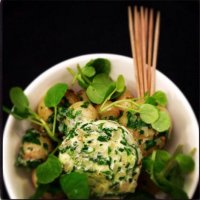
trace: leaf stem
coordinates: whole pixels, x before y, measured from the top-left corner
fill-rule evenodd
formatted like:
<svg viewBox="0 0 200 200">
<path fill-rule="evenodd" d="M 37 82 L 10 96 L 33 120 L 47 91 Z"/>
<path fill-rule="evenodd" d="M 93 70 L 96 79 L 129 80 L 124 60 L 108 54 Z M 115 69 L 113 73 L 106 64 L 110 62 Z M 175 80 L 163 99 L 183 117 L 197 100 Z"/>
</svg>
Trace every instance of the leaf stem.
<svg viewBox="0 0 200 200">
<path fill-rule="evenodd" d="M 183 146 L 181 145 L 179 145 L 176 149 L 174 153 L 170 159 L 169 160 L 166 166 L 162 172 L 161 173 L 165 176 L 169 175 L 167 174 L 170 173 L 171 169 L 175 166 L 176 166 L 177 163 L 175 159 L 177 155 L 178 154 L 182 152 L 182 150 Z"/>
<path fill-rule="evenodd" d="M 134 99 L 122 99 L 124 100 L 119 100 L 112 103 L 104 107 L 103 106 L 100 110 L 100 113 L 105 111 L 110 108 L 114 106 L 119 106 L 117 104 L 123 103 L 126 102 L 130 103 L 137 107 L 139 107 L 139 104 L 135 102 L 134 103 Z M 128 110 L 133 109 L 128 107 L 127 107 Z"/>
<path fill-rule="evenodd" d="M 57 112 L 57 106 L 55 106 L 54 109 L 54 115 L 53 128 L 53 135 L 55 135 L 56 122 Z"/>
<path fill-rule="evenodd" d="M 35 120 L 31 118 L 29 118 L 29 121 L 40 126 L 44 125 L 38 121 Z"/>
<path fill-rule="evenodd" d="M 41 120 L 42 126 L 44 127 L 48 134 L 50 138 L 56 142 L 60 142 L 60 141 L 53 133 L 50 129 L 47 123 L 42 119 Z"/>
<path fill-rule="evenodd" d="M 47 123 L 36 113 L 31 110 L 29 111 L 32 115 L 32 117 L 33 117 L 41 123 L 41 125 L 46 131 L 50 138 L 54 141 L 59 143 L 60 142 L 60 138 L 59 140 L 50 129 Z"/>
<path fill-rule="evenodd" d="M 100 112 L 101 111 L 107 101 L 110 100 L 111 96 L 115 93 L 116 89 L 116 86 L 115 89 L 109 94 L 111 95 L 107 95 L 109 96 L 105 99 L 100 108 Z"/>
<path fill-rule="evenodd" d="M 79 72 L 86 83 L 90 85 L 92 82 L 83 74 L 79 65 L 77 65 L 78 72 Z"/>
<path fill-rule="evenodd" d="M 77 80 L 77 75 L 71 68 L 67 67 L 68 72 L 73 76 L 72 85 L 74 85 L 76 80 Z"/>
</svg>

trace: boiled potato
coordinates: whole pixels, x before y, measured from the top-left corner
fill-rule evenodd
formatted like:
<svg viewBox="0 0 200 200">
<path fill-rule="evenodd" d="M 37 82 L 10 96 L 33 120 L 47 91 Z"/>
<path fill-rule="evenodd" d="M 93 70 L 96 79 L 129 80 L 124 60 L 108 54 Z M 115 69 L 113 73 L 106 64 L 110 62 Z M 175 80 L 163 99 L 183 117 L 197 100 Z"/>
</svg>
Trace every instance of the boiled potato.
<svg viewBox="0 0 200 200">
<path fill-rule="evenodd" d="M 116 107 L 114 107 L 114 106 L 110 108 L 103 112 L 100 112 L 100 109 L 101 105 L 96 105 L 95 107 L 97 110 L 101 119 L 115 119 L 119 117 L 120 113 L 120 109 Z M 111 101 L 107 101 L 104 106 L 107 106 L 113 102 Z"/>
<path fill-rule="evenodd" d="M 41 100 L 38 105 L 37 110 L 38 115 L 45 121 L 47 121 L 50 116 L 52 115 L 53 111 L 49 108 L 45 106 L 44 99 L 41 99 Z"/>
</svg>

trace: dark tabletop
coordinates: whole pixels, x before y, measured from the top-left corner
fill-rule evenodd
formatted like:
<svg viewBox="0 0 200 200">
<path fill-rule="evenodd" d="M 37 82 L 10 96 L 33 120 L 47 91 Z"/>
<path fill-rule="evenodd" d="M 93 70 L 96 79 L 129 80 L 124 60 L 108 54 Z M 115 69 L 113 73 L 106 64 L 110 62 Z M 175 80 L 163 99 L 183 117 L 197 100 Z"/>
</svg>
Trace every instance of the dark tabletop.
<svg viewBox="0 0 200 200">
<path fill-rule="evenodd" d="M 131 56 L 131 51 L 129 39 L 127 13 L 127 5 L 132 4 L 127 1 L 96 2 L 88 1 L 47 1 L 3 1 L 2 9 L 3 41 L 3 66 L 1 83 L 2 87 L 2 102 L 6 105 L 11 106 L 8 95 L 9 89 L 13 86 L 20 86 L 24 88 L 41 73 L 50 67 L 66 59 L 80 55 L 91 53 L 111 53 Z M 141 4 L 161 11 L 161 27 L 158 62 L 158 69 L 170 78 L 184 93 L 193 108 L 196 115 L 199 119 L 199 37 L 199 1 L 143 1 Z M 2 180 L 2 198 L 5 199 L 8 197 Z M 3 127 L 6 121 L 7 115 L 3 113 Z M 199 199 L 198 189 L 194 195 L 194 199 Z"/>
</svg>

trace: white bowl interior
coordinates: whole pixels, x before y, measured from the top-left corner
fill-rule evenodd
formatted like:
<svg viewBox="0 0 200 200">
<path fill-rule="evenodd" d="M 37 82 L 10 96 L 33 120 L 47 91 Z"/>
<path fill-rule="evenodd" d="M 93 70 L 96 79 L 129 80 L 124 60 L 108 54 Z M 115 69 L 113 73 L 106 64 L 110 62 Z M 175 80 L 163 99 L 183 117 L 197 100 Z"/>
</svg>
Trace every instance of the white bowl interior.
<svg viewBox="0 0 200 200">
<path fill-rule="evenodd" d="M 185 189 L 189 197 L 192 198 L 198 182 L 199 176 L 199 129 L 198 124 L 192 109 L 185 97 L 175 84 L 164 75 L 158 71 L 156 73 L 156 89 L 165 91 L 168 98 L 168 109 L 171 115 L 173 123 L 173 129 L 171 138 L 166 148 L 171 152 L 174 151 L 177 145 L 184 144 L 186 152 L 192 150 L 190 149 L 196 148 L 196 152 L 194 156 L 195 164 L 195 169 L 187 178 L 185 185 Z M 58 82 L 67 82 L 70 86 L 72 78 L 66 69 L 68 66 L 75 70 L 77 64 L 83 65 L 91 59 L 102 57 L 103 58 L 108 58 L 112 64 L 111 78 L 115 79 L 119 74 L 123 74 L 126 80 L 127 87 L 134 93 L 136 89 L 135 84 L 135 76 L 132 58 L 118 55 L 108 54 L 91 54 L 87 55 L 81 56 L 67 60 L 58 64 L 46 71 L 38 77 L 26 88 L 25 93 L 28 95 L 30 103 L 33 109 L 35 109 L 40 99 L 49 87 Z M 11 115 L 7 121 L 4 131 L 3 144 L 3 171 L 4 179 L 9 196 L 14 199 L 22 199 L 30 197 L 34 190 L 30 180 L 29 173 L 21 169 L 17 169 L 14 165 L 22 136 L 24 132 L 31 125 L 26 121 L 17 121 Z M 73 86 L 75 90 L 79 90 L 77 85 Z"/>
</svg>

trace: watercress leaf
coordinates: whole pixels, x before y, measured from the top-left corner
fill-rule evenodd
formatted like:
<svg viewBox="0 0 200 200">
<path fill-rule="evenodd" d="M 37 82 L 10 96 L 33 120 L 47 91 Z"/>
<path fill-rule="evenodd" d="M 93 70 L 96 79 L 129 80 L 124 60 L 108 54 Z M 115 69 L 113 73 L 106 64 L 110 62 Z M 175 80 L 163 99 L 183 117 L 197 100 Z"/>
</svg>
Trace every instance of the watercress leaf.
<svg viewBox="0 0 200 200">
<path fill-rule="evenodd" d="M 148 104 L 142 104 L 139 109 L 140 116 L 141 118 L 145 123 L 150 124 L 154 122 L 158 119 L 159 115 L 157 108 L 155 106 Z"/>
<path fill-rule="evenodd" d="M 162 91 L 157 91 L 153 94 L 152 98 L 153 97 L 157 103 L 163 106 L 166 106 L 167 102 L 167 98 L 165 93 Z"/>
<path fill-rule="evenodd" d="M 86 93 L 91 102 L 98 104 L 101 104 L 104 100 L 109 94 L 110 90 L 111 92 L 113 87 L 113 82 L 107 74 L 101 73 L 103 74 L 99 74 L 94 77 L 92 84 L 90 84 L 86 91 Z"/>
<path fill-rule="evenodd" d="M 168 113 L 163 111 L 159 111 L 159 115 L 158 119 L 154 122 L 152 124 L 153 129 L 157 130 L 158 132 L 162 132 L 168 130 L 170 128 L 171 124 L 171 122 L 170 117 Z"/>
<path fill-rule="evenodd" d="M 153 169 L 154 167 L 154 173 L 160 173 L 166 166 L 168 162 L 171 157 L 171 156 L 167 151 L 163 150 L 157 150 L 156 153 L 154 164 Z"/>
<path fill-rule="evenodd" d="M 87 89 L 88 85 L 89 86 L 88 82 L 87 84 L 83 78 L 82 78 L 81 74 L 78 74 L 77 77 L 78 82 L 80 86 L 84 89 Z"/>
<path fill-rule="evenodd" d="M 184 200 L 188 199 L 188 197 L 185 191 L 181 188 L 161 175 L 156 174 L 154 175 L 157 181 L 157 186 L 163 191 L 169 194 L 172 198 L 173 199 L 179 199 Z"/>
<path fill-rule="evenodd" d="M 110 100 L 112 96 L 112 94 L 116 88 L 116 84 L 117 83 L 113 82 L 109 85 L 108 84 L 107 90 L 105 94 L 105 98 L 103 99 L 108 98 L 107 100 Z"/>
<path fill-rule="evenodd" d="M 31 199 L 40 199 L 44 194 L 47 190 L 49 186 L 48 184 L 39 184 L 39 185 L 36 189 L 35 193 L 29 198 Z"/>
<path fill-rule="evenodd" d="M 142 161 L 142 166 L 145 171 L 150 174 L 151 174 L 151 172 L 153 164 L 153 160 L 151 158 L 151 154 L 150 156 L 144 157 Z"/>
<path fill-rule="evenodd" d="M 19 120 L 27 119 L 30 115 L 31 116 L 30 112 L 29 114 L 29 109 L 26 109 L 22 111 L 19 110 L 14 106 L 12 110 L 11 110 L 5 106 L 3 106 L 3 111 L 9 114 L 14 115 L 12 116 Z"/>
<path fill-rule="evenodd" d="M 99 73 L 101 74 L 97 74 L 94 78 L 92 82 L 93 83 L 99 83 L 103 85 L 105 87 L 109 84 L 113 82 L 110 77 L 106 74 L 104 73 Z"/>
<path fill-rule="evenodd" d="M 106 88 L 102 87 L 102 84 L 94 83 L 88 87 L 86 91 L 86 93 L 91 102 L 92 102 L 96 104 L 100 104 L 104 101 L 107 90 Z"/>
<path fill-rule="evenodd" d="M 178 164 L 176 162 L 176 166 L 175 164 L 174 166 L 170 171 L 170 173 L 168 173 L 167 178 L 169 181 L 176 185 L 180 188 L 183 188 L 184 186 L 184 178 L 183 174 L 180 173 L 180 169 Z M 177 175 L 178 173 L 178 177 Z"/>
<path fill-rule="evenodd" d="M 22 89 L 19 87 L 15 87 L 11 88 L 9 95 L 10 95 L 10 98 L 12 102 L 17 109 L 22 112 L 29 106 L 29 102 L 27 97 L 24 93 Z"/>
<path fill-rule="evenodd" d="M 91 65 L 87 65 L 82 68 L 82 72 L 85 76 L 90 77 L 94 76 L 96 72 L 94 67 L 90 66 Z"/>
<path fill-rule="evenodd" d="M 172 157 L 167 151 L 161 150 L 157 150 L 156 153 L 155 159 L 153 165 L 152 175 L 153 175 L 151 178 L 161 190 L 169 194 L 172 198 L 179 199 L 188 199 L 187 195 L 180 186 L 183 186 L 182 177 L 177 178 L 177 174 L 180 174 L 180 170 L 178 170 L 177 165 L 174 158 L 174 154 L 177 152 L 175 152 Z"/>
<path fill-rule="evenodd" d="M 111 64 L 109 60 L 107 59 L 102 58 L 98 58 L 94 60 L 89 64 L 95 68 L 96 74 L 105 73 L 105 74 L 109 74 L 111 69 Z"/>
<path fill-rule="evenodd" d="M 49 89 L 46 94 L 44 100 L 45 105 L 48 107 L 54 107 L 58 105 L 62 98 L 65 94 L 67 90 L 68 87 L 67 84 L 63 83 L 58 83 L 56 84 Z"/>
<path fill-rule="evenodd" d="M 61 164 L 57 157 L 51 154 L 50 154 L 45 162 L 39 165 L 36 169 L 36 174 L 38 182 L 42 184 L 45 184 L 53 182 L 57 177 L 61 174 L 62 170 Z"/>
<path fill-rule="evenodd" d="M 30 113 L 28 108 L 26 108 L 22 111 L 20 110 L 16 107 L 14 107 L 12 113 L 15 118 L 22 119 L 27 119 L 30 115 L 31 117 L 31 113 Z"/>
<path fill-rule="evenodd" d="M 123 75 L 119 75 L 116 82 L 116 91 L 119 92 L 123 92 L 125 87 L 125 81 Z"/>
<path fill-rule="evenodd" d="M 146 104 L 157 105 L 157 103 L 155 99 L 155 97 L 154 99 L 151 95 L 150 97 L 146 98 L 145 102 Z"/>
<path fill-rule="evenodd" d="M 82 173 L 72 172 L 73 173 L 62 175 L 60 178 L 60 184 L 63 191 L 67 196 L 70 199 L 88 199 L 89 197 L 89 189 L 88 178 L 86 174 Z"/>
<path fill-rule="evenodd" d="M 186 174 L 194 170 L 195 163 L 194 162 L 194 161 L 190 155 L 188 155 L 180 153 L 181 154 L 178 154 L 175 158 L 179 165 L 179 167 L 182 173 L 185 174 Z"/>
</svg>

